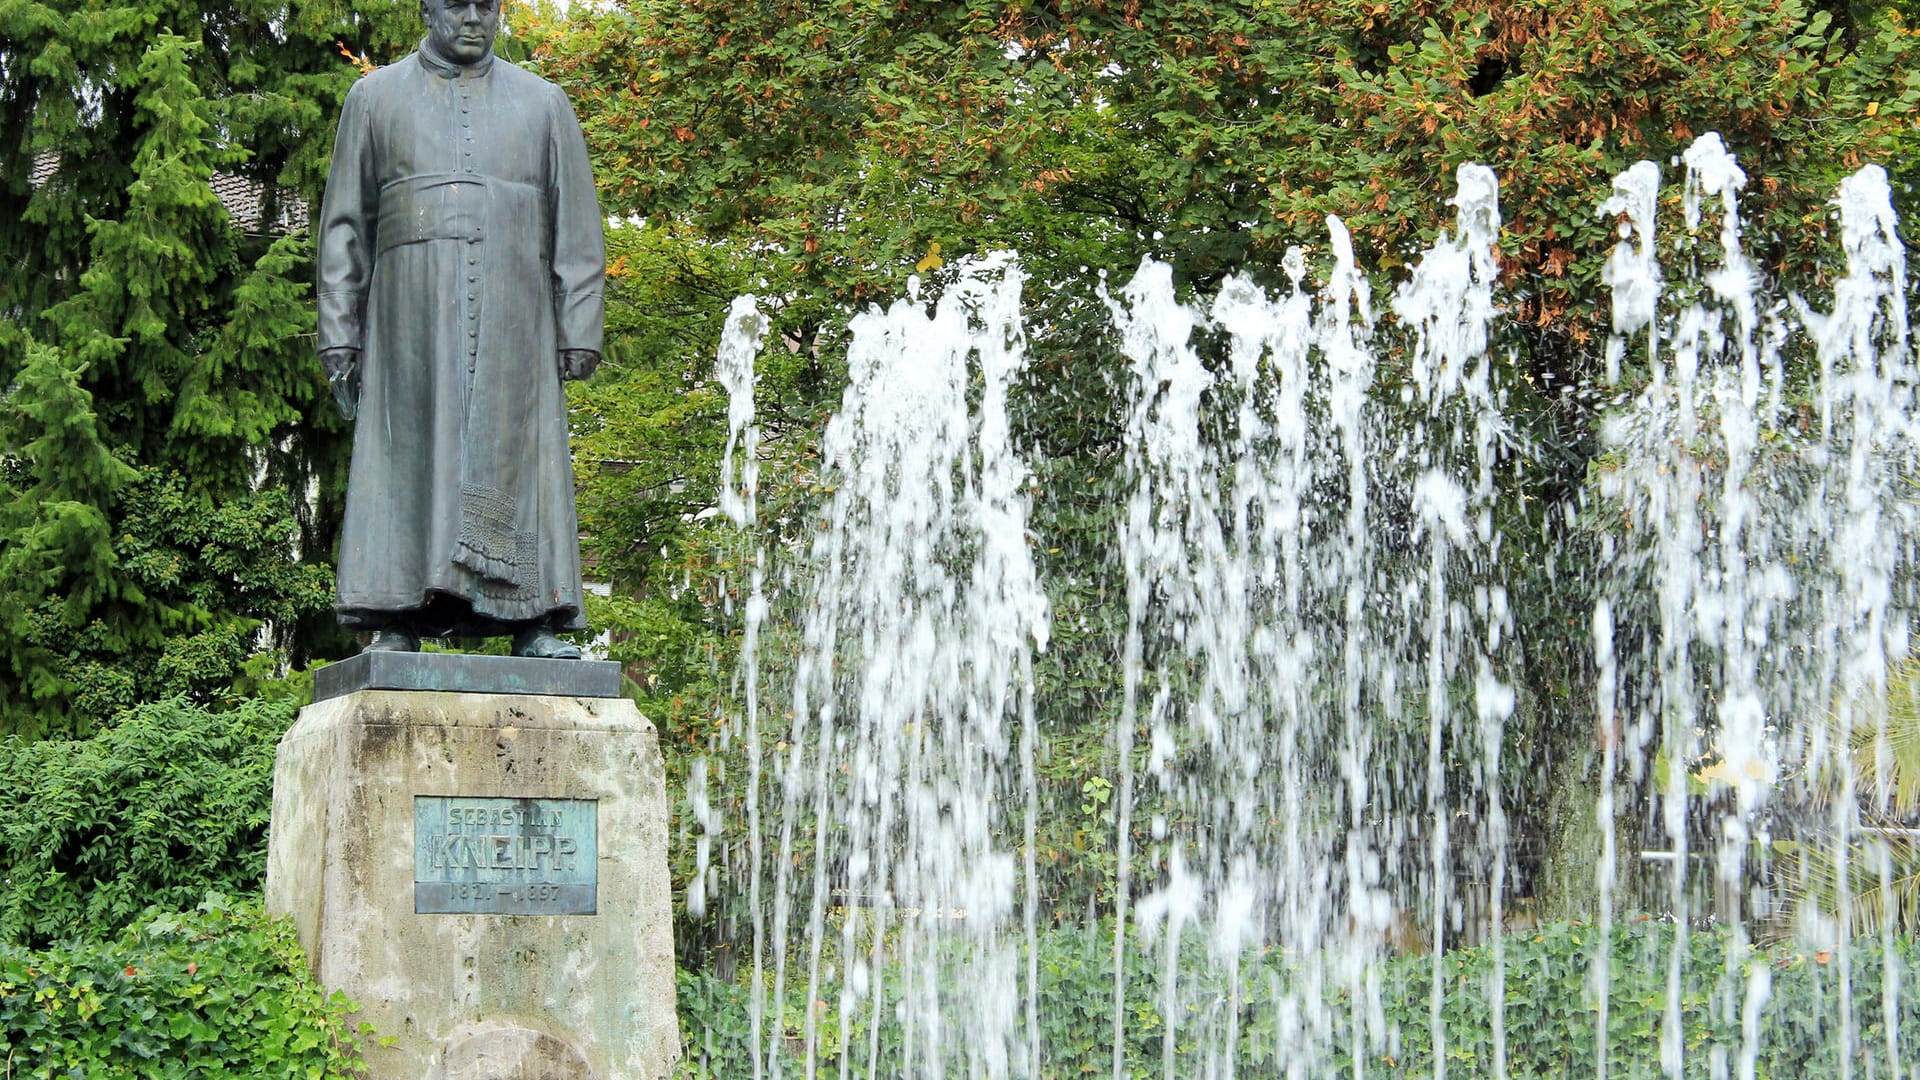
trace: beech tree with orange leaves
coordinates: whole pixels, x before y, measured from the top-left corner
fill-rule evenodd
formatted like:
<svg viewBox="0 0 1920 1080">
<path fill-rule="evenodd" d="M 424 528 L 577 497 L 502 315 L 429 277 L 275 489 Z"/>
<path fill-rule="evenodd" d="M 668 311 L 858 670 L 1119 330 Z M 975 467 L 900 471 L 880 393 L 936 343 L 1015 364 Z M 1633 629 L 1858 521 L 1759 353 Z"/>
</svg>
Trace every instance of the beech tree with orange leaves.
<svg viewBox="0 0 1920 1080">
<path fill-rule="evenodd" d="M 617 0 L 548 24 L 531 37 L 533 64 L 567 88 L 583 117 L 608 213 L 646 227 L 615 231 L 634 256 L 612 299 L 626 314 L 624 363 L 576 397 L 585 426 L 583 510 L 641 639 L 713 659 L 655 666 L 653 709 L 677 745 L 703 749 L 728 678 L 739 565 L 714 566 L 716 534 L 689 520 L 712 500 L 723 401 L 707 377 L 725 293 L 752 290 L 777 300 L 758 396 L 772 427 L 762 491 L 805 523 L 813 436 L 839 394 L 844 319 L 860 306 L 901 296 L 916 272 L 937 290 L 965 256 L 1010 247 L 1026 269 L 1030 367 L 1014 419 L 1038 481 L 1036 558 L 1053 591 L 1056 636 L 1037 676 L 1055 749 L 1047 803 L 1069 806 L 1101 755 L 1112 708 L 1113 491 L 1086 474 L 1112 471 L 1125 414 L 1114 396 L 1120 364 L 1092 289 L 1100 271 L 1125 278 L 1146 254 L 1172 263 L 1180 286 L 1205 293 L 1233 272 L 1279 287 L 1289 246 L 1325 265 L 1329 213 L 1351 229 L 1362 266 L 1390 285 L 1451 220 L 1451 179 L 1462 162 L 1489 164 L 1501 178 L 1501 377 L 1528 453 L 1505 534 L 1528 669 L 1513 676 L 1534 691 L 1507 755 L 1515 836 L 1551 837 L 1550 792 L 1583 763 L 1592 738 L 1578 594 L 1580 553 L 1565 511 L 1581 495 L 1595 450 L 1596 400 L 1561 394 L 1597 373 L 1609 310 L 1600 276 L 1616 224 L 1598 213 L 1613 175 L 1642 158 L 1662 163 L 1667 203 L 1681 198 L 1673 157 L 1703 132 L 1718 131 L 1754 180 L 1743 200 L 1750 257 L 1781 290 L 1816 288 L 1839 256 L 1826 231 L 1836 181 L 1868 161 L 1904 175 L 1920 97 L 1909 34 L 1896 6 L 1771 0 L 1302 0 L 765 0 Z M 1046 870 L 1065 894 L 1097 893 L 1097 860 L 1065 853 Z M 1666 232 L 1669 266 L 1709 257 L 1712 239 Z M 1405 375 L 1389 341 L 1378 384 L 1390 395 Z M 646 416 L 647 442 L 622 433 L 618 416 Z"/>
<path fill-rule="evenodd" d="M 1504 277 L 1535 323 L 1584 341 L 1610 227 L 1594 215 L 1612 174 L 1641 158 L 1665 162 L 1699 134 L 1716 130 L 1766 188 L 1749 199 L 1771 246 L 1764 265 L 1787 280 L 1818 272 L 1822 210 L 1836 180 L 1868 159 L 1887 161 L 1913 123 L 1915 86 L 1904 70 L 1908 39 L 1892 21 L 1838 24 L 1815 5 L 1740 0 L 1599 4 L 1558 0 L 1222 2 L 1126 0 L 912 4 L 880 0 L 752 4 L 623 0 L 605 13 L 582 12 L 538 46 L 540 64 L 579 96 L 610 209 L 772 246 L 766 269 L 843 304 L 896 293 L 933 242 L 948 257 L 1011 244 L 1032 267 L 1129 267 L 1145 252 L 1174 262 L 1183 280 L 1202 287 L 1238 269 L 1272 280 L 1287 245 L 1324 248 L 1324 216 L 1338 213 L 1353 231 L 1364 262 L 1388 274 L 1449 219 L 1443 199 L 1455 167 L 1468 160 L 1492 166 L 1502 178 Z"/>
</svg>

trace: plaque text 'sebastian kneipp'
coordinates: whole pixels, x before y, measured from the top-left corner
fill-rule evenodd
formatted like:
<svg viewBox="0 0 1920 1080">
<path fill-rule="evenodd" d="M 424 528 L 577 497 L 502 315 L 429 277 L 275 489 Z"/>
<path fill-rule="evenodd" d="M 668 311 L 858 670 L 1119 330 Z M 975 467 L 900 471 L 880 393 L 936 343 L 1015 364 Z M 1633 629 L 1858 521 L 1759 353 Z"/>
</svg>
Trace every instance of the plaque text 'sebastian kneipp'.
<svg viewBox="0 0 1920 1080">
<path fill-rule="evenodd" d="M 415 911 L 421 914 L 591 915 L 597 912 L 598 801 L 577 799 L 416 796 L 414 802 Z"/>
</svg>

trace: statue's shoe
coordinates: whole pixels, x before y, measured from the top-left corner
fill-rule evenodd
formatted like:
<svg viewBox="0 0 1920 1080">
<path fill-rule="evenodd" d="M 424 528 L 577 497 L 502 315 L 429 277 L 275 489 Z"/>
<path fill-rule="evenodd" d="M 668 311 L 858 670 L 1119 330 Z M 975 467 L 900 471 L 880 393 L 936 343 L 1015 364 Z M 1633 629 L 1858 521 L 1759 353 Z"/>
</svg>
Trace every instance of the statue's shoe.
<svg viewBox="0 0 1920 1080">
<path fill-rule="evenodd" d="M 370 643 L 361 651 L 366 652 L 390 651 L 395 652 L 416 652 L 419 648 L 419 636 L 405 631 L 389 629 L 376 632 Z"/>
<path fill-rule="evenodd" d="M 514 638 L 512 652 L 514 656 L 546 659 L 577 660 L 582 658 L 582 651 L 578 646 L 562 640 L 547 630 L 535 628 L 521 630 Z"/>
</svg>

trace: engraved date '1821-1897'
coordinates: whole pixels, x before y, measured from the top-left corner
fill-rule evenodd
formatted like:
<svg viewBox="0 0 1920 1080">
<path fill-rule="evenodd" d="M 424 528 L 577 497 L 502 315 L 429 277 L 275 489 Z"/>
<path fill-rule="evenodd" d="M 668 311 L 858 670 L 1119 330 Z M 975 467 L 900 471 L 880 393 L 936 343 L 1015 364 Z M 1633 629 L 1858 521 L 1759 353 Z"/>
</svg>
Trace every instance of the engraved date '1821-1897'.
<svg viewBox="0 0 1920 1080">
<path fill-rule="evenodd" d="M 415 912 L 421 914 L 590 915 L 597 913 L 597 801 L 583 799 L 416 796 L 414 802 Z"/>
</svg>

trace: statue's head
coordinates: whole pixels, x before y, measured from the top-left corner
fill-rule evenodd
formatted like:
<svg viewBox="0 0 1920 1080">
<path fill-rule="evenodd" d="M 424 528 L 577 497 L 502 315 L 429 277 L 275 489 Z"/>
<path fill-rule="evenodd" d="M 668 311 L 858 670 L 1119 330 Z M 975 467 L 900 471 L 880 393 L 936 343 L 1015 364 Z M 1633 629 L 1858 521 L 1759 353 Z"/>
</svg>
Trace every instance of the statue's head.
<svg viewBox="0 0 1920 1080">
<path fill-rule="evenodd" d="M 477 63 L 488 54 L 499 26 L 501 0 L 421 0 L 420 11 L 428 27 L 428 37 L 436 52 L 447 59 L 462 65 Z"/>
</svg>

